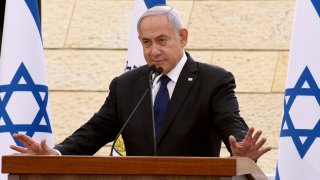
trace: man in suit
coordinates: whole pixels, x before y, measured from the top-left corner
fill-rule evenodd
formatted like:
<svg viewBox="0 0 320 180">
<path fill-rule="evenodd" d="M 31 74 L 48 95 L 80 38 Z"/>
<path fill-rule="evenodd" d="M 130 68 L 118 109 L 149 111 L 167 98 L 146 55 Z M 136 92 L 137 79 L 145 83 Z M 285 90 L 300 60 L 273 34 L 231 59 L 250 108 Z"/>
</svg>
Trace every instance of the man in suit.
<svg viewBox="0 0 320 180">
<path fill-rule="evenodd" d="M 122 134 L 124 141 L 127 155 L 136 156 L 145 156 L 154 155 L 154 150 L 158 156 L 220 156 L 221 139 L 224 142 L 232 155 L 249 157 L 255 160 L 272 148 L 268 147 L 263 148 L 266 138 L 260 139 L 261 131 L 255 133 L 253 128 L 248 129 L 246 124 L 239 114 L 239 109 L 234 90 L 236 86 L 233 75 L 224 69 L 219 67 L 194 61 L 190 55 L 184 51 L 188 38 L 188 30 L 182 27 L 180 18 L 177 11 L 168 6 L 156 6 L 147 11 L 140 19 L 137 26 L 140 40 L 142 44 L 147 65 L 132 70 L 114 79 L 110 84 L 110 92 L 105 102 L 98 112 L 85 124 L 53 149 L 49 148 L 43 140 L 39 144 L 27 136 L 19 134 L 13 136 L 26 147 L 10 146 L 15 150 L 22 153 L 51 154 L 58 154 L 67 155 L 71 154 L 84 155 L 92 155 L 107 143 L 113 141 L 122 126 L 123 126 L 140 99 L 149 87 L 149 66 L 153 65 L 164 68 L 162 74 L 155 78 L 152 89 L 153 97 L 145 96 L 137 110 L 131 118 Z M 169 102 L 164 105 L 161 110 L 157 109 L 158 105 L 157 94 L 160 90 L 166 95 Z M 153 102 L 155 110 L 155 133 L 153 133 L 152 108 L 150 108 Z M 164 77 L 167 83 L 162 87 Z M 162 118 L 157 116 L 163 110 Z M 156 134 L 156 140 L 154 140 L 153 134 Z"/>
</svg>

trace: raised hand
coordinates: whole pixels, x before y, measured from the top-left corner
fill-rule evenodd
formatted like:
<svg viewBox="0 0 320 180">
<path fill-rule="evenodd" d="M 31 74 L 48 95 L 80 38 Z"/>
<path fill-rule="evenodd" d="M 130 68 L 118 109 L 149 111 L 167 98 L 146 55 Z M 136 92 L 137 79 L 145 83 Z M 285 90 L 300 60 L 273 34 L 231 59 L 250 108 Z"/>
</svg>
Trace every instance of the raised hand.
<svg viewBox="0 0 320 180">
<path fill-rule="evenodd" d="M 257 161 L 262 155 L 271 150 L 271 147 L 267 147 L 263 148 L 262 147 L 265 143 L 266 142 L 266 138 L 259 139 L 262 133 L 262 131 L 257 131 L 253 136 L 254 130 L 254 128 L 250 128 L 242 142 L 237 142 L 234 136 L 230 135 L 229 140 L 231 148 L 234 157 L 235 156 L 248 157 L 255 161 Z"/>
<path fill-rule="evenodd" d="M 25 146 L 25 148 L 13 145 L 10 145 L 10 148 L 18 152 L 23 154 L 42 155 L 59 155 L 55 150 L 47 146 L 46 141 L 45 139 L 41 140 L 40 144 L 31 138 L 23 134 L 13 134 L 13 137 L 20 142 Z"/>
</svg>

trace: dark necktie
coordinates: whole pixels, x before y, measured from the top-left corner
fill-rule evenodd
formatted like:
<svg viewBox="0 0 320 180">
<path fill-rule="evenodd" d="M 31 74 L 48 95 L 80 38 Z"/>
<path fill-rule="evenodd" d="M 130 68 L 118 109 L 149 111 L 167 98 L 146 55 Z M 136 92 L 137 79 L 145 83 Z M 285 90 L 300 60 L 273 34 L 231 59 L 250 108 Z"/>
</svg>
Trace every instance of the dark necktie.
<svg viewBox="0 0 320 180">
<path fill-rule="evenodd" d="M 163 122 L 165 113 L 170 99 L 169 97 L 169 93 L 167 88 L 167 84 L 170 80 L 171 79 L 167 76 L 165 75 L 161 77 L 160 76 L 160 80 L 161 84 L 158 92 L 155 98 L 154 106 L 155 124 L 156 137 L 158 138 L 160 134 L 160 132 Z"/>
</svg>

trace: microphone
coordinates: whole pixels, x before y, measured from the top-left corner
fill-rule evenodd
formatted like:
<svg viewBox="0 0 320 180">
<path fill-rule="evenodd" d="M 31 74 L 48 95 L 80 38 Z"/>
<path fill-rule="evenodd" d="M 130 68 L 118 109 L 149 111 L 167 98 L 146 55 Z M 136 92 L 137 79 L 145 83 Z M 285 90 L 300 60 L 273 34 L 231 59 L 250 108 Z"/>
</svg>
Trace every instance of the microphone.
<svg viewBox="0 0 320 180">
<path fill-rule="evenodd" d="M 116 141 L 119 137 L 123 131 L 130 120 L 132 116 L 133 116 L 137 109 L 140 105 L 143 100 L 148 92 L 149 91 L 151 90 L 152 86 L 149 85 L 149 86 L 146 90 L 143 95 L 140 99 L 138 103 L 136 105 L 133 110 L 130 114 L 129 116 L 119 131 L 112 145 L 111 150 L 109 156 L 113 156 L 113 154 L 112 154 Z M 156 67 L 155 65 L 151 65 L 148 69 L 149 73 L 149 82 L 150 80 L 150 79 L 154 81 L 155 78 L 153 80 L 152 76 L 154 74 L 157 72 L 158 72 Z M 152 109 L 152 115 L 153 113 L 153 107 Z M 158 73 L 157 77 L 159 75 Z M 153 126 L 154 128 L 154 123 Z M 152 116 L 153 118 L 153 115 Z"/>
<path fill-rule="evenodd" d="M 156 66 L 155 65 L 151 65 L 148 70 L 150 74 L 149 75 L 149 79 L 153 73 L 154 74 L 156 70 Z"/>
<path fill-rule="evenodd" d="M 151 107 L 152 119 L 153 141 L 154 156 L 157 156 L 156 141 L 155 124 L 154 115 L 153 100 L 152 102 L 153 96 L 153 92 L 152 92 L 154 80 L 155 80 L 157 76 L 158 76 L 163 72 L 163 68 L 161 67 L 159 67 L 155 69 L 153 73 L 154 73 L 154 74 L 153 78 L 151 72 L 149 78 L 149 82 L 150 95 L 151 103 Z"/>
<path fill-rule="evenodd" d="M 155 75 L 152 77 L 152 75 L 150 75 L 149 80 L 150 85 L 152 88 L 155 78 L 156 80 L 156 77 L 160 75 L 163 71 L 163 68 L 161 67 L 156 68 L 153 64 L 150 68 L 152 68 L 153 72 L 151 72 Z"/>
<path fill-rule="evenodd" d="M 162 67 L 158 67 L 156 70 L 156 74 L 157 72 L 156 76 L 160 75 L 163 71 L 163 68 Z"/>
</svg>

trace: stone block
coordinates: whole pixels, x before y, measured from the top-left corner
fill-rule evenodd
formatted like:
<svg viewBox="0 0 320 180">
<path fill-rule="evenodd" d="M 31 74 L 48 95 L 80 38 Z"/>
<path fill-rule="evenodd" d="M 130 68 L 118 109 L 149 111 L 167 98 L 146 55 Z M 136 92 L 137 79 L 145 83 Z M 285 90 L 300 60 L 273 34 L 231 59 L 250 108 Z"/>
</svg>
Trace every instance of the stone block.
<svg viewBox="0 0 320 180">
<path fill-rule="evenodd" d="M 59 92 L 49 91 L 49 97 L 51 109 L 51 120 L 53 129 L 53 133 L 55 138 L 55 142 L 59 143 L 74 132 L 78 128 L 85 123 L 92 117 L 94 113 L 98 111 L 104 102 L 108 94 L 107 92 Z"/>
<path fill-rule="evenodd" d="M 46 50 L 45 52 L 48 76 L 48 82 L 50 90 L 64 90 L 92 91 L 104 91 L 108 90 L 109 84 L 114 77 L 118 76 L 124 72 L 125 67 L 125 63 L 126 51 L 102 50 Z"/>
<path fill-rule="evenodd" d="M 288 52 L 280 52 L 278 58 L 277 64 L 274 81 L 273 80 L 272 92 L 284 92 L 285 89 L 286 79 L 288 64 L 289 56 Z"/>
<path fill-rule="evenodd" d="M 192 13 L 193 3 L 195 3 L 191 0 L 183 0 L 179 1 L 175 0 L 167 0 L 167 5 L 168 5 L 176 9 L 179 13 L 181 17 L 183 24 L 184 28 L 185 26 L 186 28 L 189 23 L 190 14 Z"/>
<path fill-rule="evenodd" d="M 42 15 L 42 31 L 43 43 L 45 48 L 62 48 L 64 45 L 68 30 L 72 15 L 73 7 L 74 9 L 75 0 L 43 0 L 41 1 Z"/>
<path fill-rule="evenodd" d="M 187 50 L 187 52 L 189 52 L 192 58 L 196 61 L 198 61 L 204 63 L 211 64 L 212 56 L 213 56 L 213 52 L 209 51 L 200 51 L 190 50 L 192 51 Z"/>
<path fill-rule="evenodd" d="M 267 93 L 269 94 L 255 94 L 251 93 L 251 94 L 238 93 L 237 95 L 240 107 L 240 113 L 248 125 L 249 127 L 253 127 L 257 130 L 262 130 L 263 133 L 262 136 L 267 138 L 267 142 L 266 144 L 276 149 L 278 146 L 280 131 L 280 126 L 282 121 L 283 109 L 283 101 L 284 95 L 281 93 L 274 94 Z"/>
<path fill-rule="evenodd" d="M 128 41 L 131 30 L 131 23 L 134 11 L 134 1 L 116 1 L 86 0 L 78 0 L 75 8 L 73 17 L 70 26 L 66 44 L 66 47 L 71 48 L 96 48 L 101 49 L 105 48 L 118 49 L 127 49 Z M 184 22 L 188 23 L 189 14 L 190 14 L 192 6 L 192 1 L 170 1 L 169 4 L 179 10 L 182 18 Z"/>
<path fill-rule="evenodd" d="M 293 20 L 294 7 L 295 1 L 195 1 L 188 27 L 190 36 L 188 48 L 195 49 L 241 49 L 259 50 L 264 49 L 273 50 L 275 49 L 288 50 L 291 34 L 291 28 Z"/>
<path fill-rule="evenodd" d="M 75 7 L 73 17 L 71 22 L 67 39 L 65 47 L 72 48 L 96 48 L 101 49 L 106 48 L 119 49 L 127 47 L 128 39 L 131 27 L 131 21 L 133 14 L 134 1 L 112 1 L 90 0 L 78 0 Z"/>
<path fill-rule="evenodd" d="M 235 77 L 237 85 L 236 92 L 271 92 L 272 86 L 275 70 L 276 64 L 278 57 L 278 53 L 274 52 L 247 51 L 215 51 L 213 54 L 213 58 L 211 63 L 222 67 L 233 73 Z"/>
</svg>

